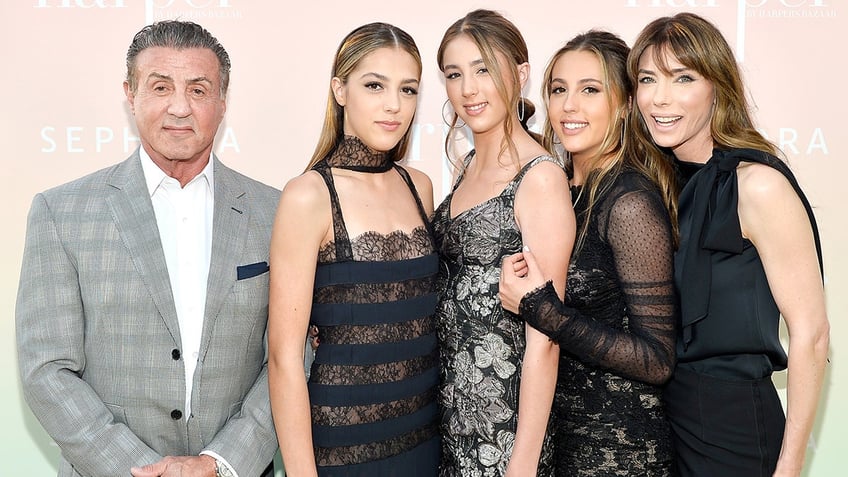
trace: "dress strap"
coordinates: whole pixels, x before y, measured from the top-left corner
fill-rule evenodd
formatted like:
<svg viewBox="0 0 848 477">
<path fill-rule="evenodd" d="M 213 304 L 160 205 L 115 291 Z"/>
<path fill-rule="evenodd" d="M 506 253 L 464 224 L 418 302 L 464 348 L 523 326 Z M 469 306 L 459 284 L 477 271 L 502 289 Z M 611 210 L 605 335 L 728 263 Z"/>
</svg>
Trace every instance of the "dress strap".
<svg viewBox="0 0 848 477">
<path fill-rule="evenodd" d="M 554 162 L 556 165 L 560 163 L 553 157 L 549 155 L 540 155 L 529 161 L 524 165 L 505 188 L 503 193 L 510 193 L 514 194 L 524 177 L 531 168 L 542 162 Z"/>
<path fill-rule="evenodd" d="M 459 173 L 459 174 L 454 182 L 451 192 L 452 194 L 456 190 L 463 179 L 468 166 L 475 155 L 477 150 L 473 149 L 469 151 L 462 161 L 463 162 L 463 166 Z"/>
<path fill-rule="evenodd" d="M 431 222 L 424 209 L 422 202 L 415 186 L 408 172 L 402 166 L 395 165 L 395 169 L 406 183 L 409 188 L 416 203 L 418 211 L 421 217 L 427 231 L 432 240 L 435 237 Z"/>
<path fill-rule="evenodd" d="M 324 159 L 311 168 L 319 173 L 325 182 L 329 191 L 331 206 L 333 224 L 334 236 L 333 246 L 335 247 L 335 261 L 349 261 L 353 260 L 353 254 L 348 233 L 347 232 L 338 196 L 334 184 L 331 168 Z"/>
</svg>

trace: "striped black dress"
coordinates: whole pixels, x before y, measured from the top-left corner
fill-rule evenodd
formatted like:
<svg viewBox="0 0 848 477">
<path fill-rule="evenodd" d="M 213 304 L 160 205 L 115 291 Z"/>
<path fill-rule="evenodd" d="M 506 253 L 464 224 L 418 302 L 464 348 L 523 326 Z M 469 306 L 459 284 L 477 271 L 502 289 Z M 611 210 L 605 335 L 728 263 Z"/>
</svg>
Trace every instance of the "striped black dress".
<svg viewBox="0 0 848 477">
<path fill-rule="evenodd" d="M 350 240 L 345 227 L 329 164 L 322 162 L 313 168 L 322 175 L 330 191 L 335 238 L 320 251 L 316 274 L 311 323 L 318 327 L 320 342 L 311 371 L 308 387 L 310 396 L 314 450 L 319 476 L 434 476 L 437 472 L 440 448 L 436 392 L 439 380 L 437 335 L 433 316 L 437 300 L 435 277 L 438 271 L 438 257 L 435 253 L 429 224 L 416 191 L 406 171 L 397 165 L 393 169 L 404 178 L 416 200 L 424 224 L 409 233 L 397 232 L 387 235 L 370 232 Z"/>
</svg>

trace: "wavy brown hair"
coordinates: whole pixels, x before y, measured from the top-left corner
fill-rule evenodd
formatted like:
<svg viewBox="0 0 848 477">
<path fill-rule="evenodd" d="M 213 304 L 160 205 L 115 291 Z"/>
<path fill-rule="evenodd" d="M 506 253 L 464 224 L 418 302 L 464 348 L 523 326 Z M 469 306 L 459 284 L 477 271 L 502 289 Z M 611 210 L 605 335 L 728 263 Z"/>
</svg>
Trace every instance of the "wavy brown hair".
<svg viewBox="0 0 848 477">
<path fill-rule="evenodd" d="M 715 102 L 710 123 L 710 133 L 715 147 L 724 149 L 737 148 L 748 148 L 762 151 L 775 156 L 782 155 L 776 146 L 765 138 L 755 127 L 742 76 L 732 50 L 724 37 L 715 25 L 701 16 L 686 11 L 675 15 L 658 18 L 647 25 L 639 34 L 633 45 L 628 61 L 628 76 L 638 89 L 639 62 L 648 48 L 652 47 L 653 60 L 664 74 L 671 74 L 666 60 L 667 53 L 683 65 L 695 71 L 713 84 L 715 92 Z M 644 119 L 638 108 L 632 108 L 631 115 L 634 142 L 639 154 L 644 155 L 650 163 L 659 166 L 673 168 L 671 151 L 657 146 L 653 141 Z M 679 189 L 676 184 L 664 190 L 674 200 L 676 213 L 676 197 Z"/>
<path fill-rule="evenodd" d="M 676 200 L 670 202 L 665 188 L 676 182 L 673 168 L 665 160 L 660 167 L 634 152 L 627 125 L 634 88 L 627 74 L 627 61 L 630 50 L 623 40 L 611 32 L 600 30 L 590 30 L 576 36 L 570 40 L 553 55 L 546 68 L 543 79 L 542 96 L 548 110 L 553 87 L 553 69 L 565 53 L 582 51 L 592 53 L 599 61 L 602 72 L 602 81 L 612 118 L 602 141 L 592 160 L 596 162 L 591 167 L 582 190 L 582 194 L 587 194 L 587 208 L 582 228 L 578 232 L 574 250 L 579 250 L 584 242 L 594 205 L 612 185 L 612 180 L 625 167 L 635 170 L 654 182 L 662 192 L 665 205 L 674 221 L 676 210 Z M 555 133 L 548 115 L 543 128 L 544 145 L 551 151 L 555 146 Z M 573 163 L 567 150 L 563 161 L 569 177 L 573 177 Z"/>
</svg>

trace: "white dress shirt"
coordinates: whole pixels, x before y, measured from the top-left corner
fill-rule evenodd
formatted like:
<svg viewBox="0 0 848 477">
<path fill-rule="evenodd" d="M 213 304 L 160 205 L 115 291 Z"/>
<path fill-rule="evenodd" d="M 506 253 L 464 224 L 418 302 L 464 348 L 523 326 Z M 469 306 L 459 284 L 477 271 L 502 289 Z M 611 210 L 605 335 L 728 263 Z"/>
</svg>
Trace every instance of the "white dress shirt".
<svg viewBox="0 0 848 477">
<path fill-rule="evenodd" d="M 185 419 L 191 415 L 191 397 L 204 320 L 208 276 L 211 256 L 213 217 L 213 170 L 211 158 L 204 169 L 183 188 L 176 179 L 169 176 L 153 162 L 144 149 L 140 148 L 141 162 L 154 210 L 160 238 L 167 266 L 178 319 L 186 386 Z"/>
<path fill-rule="evenodd" d="M 152 202 L 167 267 L 179 323 L 186 388 L 186 396 L 184 417 L 187 421 L 191 415 L 191 398 L 205 315 L 206 295 L 211 256 L 214 208 L 214 186 L 213 163 L 211 156 L 203 170 L 182 188 L 177 180 L 170 177 L 156 165 L 142 147 L 139 151 L 143 171 Z M 201 455 L 209 455 L 224 464 L 233 476 L 239 476 L 224 458 L 212 451 L 202 451 Z"/>
</svg>

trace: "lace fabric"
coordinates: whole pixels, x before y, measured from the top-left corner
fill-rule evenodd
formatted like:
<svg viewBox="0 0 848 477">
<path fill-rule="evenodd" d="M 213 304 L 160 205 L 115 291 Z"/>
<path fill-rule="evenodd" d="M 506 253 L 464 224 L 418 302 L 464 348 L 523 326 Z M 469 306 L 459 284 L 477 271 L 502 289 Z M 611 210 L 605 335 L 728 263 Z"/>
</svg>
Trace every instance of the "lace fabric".
<svg viewBox="0 0 848 477">
<path fill-rule="evenodd" d="M 499 195 L 452 217 L 449 210 L 453 192 L 440 204 L 434 215 L 434 231 L 442 265 L 439 280 L 439 288 L 442 292 L 437 313 L 441 351 L 440 368 L 442 384 L 439 396 L 442 411 L 441 426 L 443 448 L 439 474 L 444 477 L 467 476 L 495 476 L 504 474 L 513 449 L 518 418 L 518 400 L 521 369 L 525 347 L 524 323 L 516 316 L 503 310 L 497 295 L 501 258 L 521 250 L 521 237 L 513 212 L 516 191 L 526 171 L 543 160 L 556 161 L 549 156 L 540 156 L 527 164 Z M 537 475 L 551 476 L 553 455 L 552 442 L 548 434 L 544 442 Z"/>
<path fill-rule="evenodd" d="M 422 255 L 424 251 L 432 249 L 432 236 L 425 225 L 414 228 L 409 234 L 402 231 L 395 231 L 385 235 L 372 231 L 364 233 L 349 242 L 351 247 L 353 260 L 364 261 L 400 260 L 413 258 Z M 336 244 L 335 239 L 323 245 L 319 251 L 318 258 L 318 263 L 330 263 L 336 261 Z"/>
<path fill-rule="evenodd" d="M 558 386 L 554 405 L 557 418 L 558 474 L 587 476 L 630 475 L 671 475 L 671 442 L 661 400 L 661 384 L 667 380 L 674 368 L 675 330 L 678 311 L 673 282 L 673 245 L 668 214 L 656 189 L 640 174 L 625 171 L 619 175 L 605 197 L 600 198 L 593 210 L 585 242 L 572 258 L 568 272 L 565 304 L 559 300 L 550 283 L 524 296 L 519 309 L 521 317 L 561 345 L 561 355 Z M 579 231 L 585 216 L 585 203 L 580 199 L 575 205 Z M 617 474 L 627 468 L 629 473 Z"/>
<path fill-rule="evenodd" d="M 435 285 L 438 263 L 427 218 L 411 179 L 403 168 L 389 164 L 403 180 L 415 199 L 422 224 L 409 232 L 397 231 L 384 235 L 371 230 L 351 240 L 348 235 L 332 176 L 332 168 L 339 167 L 365 172 L 381 172 L 356 167 L 377 165 L 386 158 L 364 148 L 360 142 L 347 139 L 330 157 L 313 168 L 323 177 L 330 193 L 334 238 L 319 251 L 311 320 L 318 327 L 320 343 L 310 374 L 309 387 L 315 454 L 319 476 L 342 475 L 387 475 L 394 472 L 411 476 L 433 476 L 437 473 L 439 442 L 437 419 L 438 352 L 434 311 L 437 299 Z"/>
<path fill-rule="evenodd" d="M 325 161 L 331 167 L 352 170 L 360 172 L 369 172 L 376 173 L 385 172 L 391 169 L 394 165 L 388 152 L 382 152 L 371 149 L 367 146 L 358 138 L 354 136 L 345 136 L 335 149 Z"/>
</svg>

